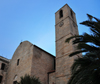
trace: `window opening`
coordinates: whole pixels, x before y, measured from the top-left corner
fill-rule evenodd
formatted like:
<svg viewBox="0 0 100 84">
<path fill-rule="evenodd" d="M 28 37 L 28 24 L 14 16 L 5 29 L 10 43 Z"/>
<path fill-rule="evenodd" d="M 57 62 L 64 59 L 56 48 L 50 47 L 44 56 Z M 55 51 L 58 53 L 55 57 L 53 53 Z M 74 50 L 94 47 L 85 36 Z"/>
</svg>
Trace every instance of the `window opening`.
<svg viewBox="0 0 100 84">
<path fill-rule="evenodd" d="M 60 10 L 59 14 L 61 19 L 63 16 L 63 10 Z"/>
<path fill-rule="evenodd" d="M 19 63 L 20 59 L 17 60 L 17 65 L 19 65 Z"/>
<path fill-rule="evenodd" d="M 4 70 L 5 69 L 5 65 L 6 64 L 2 63 L 1 68 L 1 70 Z"/>
<path fill-rule="evenodd" d="M 14 81 L 13 84 L 17 84 L 17 81 Z"/>
<path fill-rule="evenodd" d="M 0 76 L 0 84 L 2 81 L 3 76 Z"/>
<path fill-rule="evenodd" d="M 72 19 L 73 18 L 73 14 L 72 10 L 70 10 L 71 14 Z"/>
<path fill-rule="evenodd" d="M 73 26 L 76 27 L 76 25 L 73 21 Z"/>
</svg>

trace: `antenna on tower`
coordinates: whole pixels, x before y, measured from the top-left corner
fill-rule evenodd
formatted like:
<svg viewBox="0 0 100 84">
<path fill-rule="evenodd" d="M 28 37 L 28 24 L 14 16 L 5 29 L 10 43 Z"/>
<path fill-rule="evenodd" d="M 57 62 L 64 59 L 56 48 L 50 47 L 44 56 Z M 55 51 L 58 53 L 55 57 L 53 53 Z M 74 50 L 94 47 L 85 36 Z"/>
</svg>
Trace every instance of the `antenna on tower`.
<svg viewBox="0 0 100 84">
<path fill-rule="evenodd" d="M 21 45 L 22 41 L 22 39 L 20 43 Z"/>
<path fill-rule="evenodd" d="M 23 41 L 22 39 L 21 42 Z"/>
</svg>

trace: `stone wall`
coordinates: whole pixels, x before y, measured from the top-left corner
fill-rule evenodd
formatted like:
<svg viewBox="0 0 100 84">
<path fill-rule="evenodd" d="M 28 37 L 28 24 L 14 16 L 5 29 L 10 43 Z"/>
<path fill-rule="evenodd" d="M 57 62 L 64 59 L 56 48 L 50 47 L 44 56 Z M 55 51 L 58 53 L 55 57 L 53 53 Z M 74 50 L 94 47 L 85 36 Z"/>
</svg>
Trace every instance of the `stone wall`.
<svg viewBox="0 0 100 84">
<path fill-rule="evenodd" d="M 20 44 L 16 50 L 10 62 L 9 67 L 7 73 L 7 79 L 6 84 L 13 84 L 14 81 L 20 81 L 20 77 L 26 75 L 24 74 L 29 74 L 30 75 L 31 73 L 31 69 L 32 65 L 31 67 L 32 62 L 33 52 L 33 46 L 30 42 L 26 41 L 21 43 Z M 19 63 L 18 65 L 18 61 L 19 59 Z"/>
<path fill-rule="evenodd" d="M 30 75 L 31 76 L 39 77 L 40 81 L 44 84 L 48 84 L 48 75 L 47 73 L 52 70 L 54 70 L 54 63 L 55 57 L 52 55 L 48 53 L 42 49 L 34 45 L 27 41 L 25 41 L 21 43 L 20 44 L 16 50 L 10 62 L 9 67 L 7 73 L 7 79 L 6 84 L 13 84 L 14 80 L 15 81 L 19 82 L 20 81 L 20 77 L 25 75 L 26 74 Z"/>
<path fill-rule="evenodd" d="M 50 73 L 48 74 L 49 76 L 49 84 L 55 84 L 56 82 L 56 77 L 55 72 Z"/>
<path fill-rule="evenodd" d="M 33 49 L 34 53 L 33 51 L 34 54 L 33 55 L 32 62 L 31 75 L 36 75 L 34 76 L 39 77 L 40 81 L 44 84 L 48 84 L 48 74 L 47 73 L 55 69 L 53 68 L 55 67 L 54 64 L 55 60 L 54 62 L 55 58 L 53 55 L 52 55 L 43 50 L 38 47 L 34 45 L 34 51 Z"/>
<path fill-rule="evenodd" d="M 65 5 L 55 13 L 55 15 L 56 19 L 55 17 L 56 22 L 55 20 L 56 24 L 55 26 L 56 30 L 56 84 L 66 84 L 68 81 L 70 77 L 71 73 L 71 67 L 74 61 L 74 58 L 73 57 L 69 57 L 69 54 L 75 51 L 75 47 L 72 43 L 72 40 L 68 43 L 65 42 L 66 39 L 74 35 L 78 35 L 78 31 L 76 19 L 75 14 L 71 8 L 66 4 L 67 5 Z M 62 15 L 60 14 L 62 11 Z M 63 17 L 60 17 L 61 16 Z"/>
<path fill-rule="evenodd" d="M 1 56 L 0 57 L 0 76 L 2 76 L 2 78 L 1 80 L 0 78 L 1 82 L 0 84 L 5 84 L 6 79 L 6 75 L 9 64 L 9 61 L 11 61 Z"/>
</svg>

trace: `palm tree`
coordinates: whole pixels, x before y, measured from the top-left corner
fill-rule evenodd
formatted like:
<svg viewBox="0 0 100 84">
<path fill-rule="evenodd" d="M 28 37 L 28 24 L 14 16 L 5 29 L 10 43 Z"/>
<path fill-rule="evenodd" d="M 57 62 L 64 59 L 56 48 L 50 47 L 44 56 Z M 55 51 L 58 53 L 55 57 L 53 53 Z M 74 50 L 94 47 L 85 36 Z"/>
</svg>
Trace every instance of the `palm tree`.
<svg viewBox="0 0 100 84">
<path fill-rule="evenodd" d="M 73 36 L 65 40 L 67 41 L 64 42 L 69 42 L 72 38 L 73 40 L 73 44 L 77 44 L 78 45 L 77 48 L 78 50 L 74 52 L 69 55 L 70 57 L 83 52 L 86 53 L 83 56 L 76 59 L 75 60 L 71 68 L 72 72 L 71 78 L 70 79 L 68 83 L 69 84 L 100 84 L 100 20 L 88 14 L 86 15 L 90 18 L 88 19 L 90 20 L 84 21 L 81 23 L 79 23 L 89 27 L 91 31 L 91 34 L 84 33 L 83 35 L 79 35 Z M 76 39 L 73 39 L 74 38 Z"/>
<path fill-rule="evenodd" d="M 38 78 L 34 77 L 36 76 L 31 77 L 28 75 L 23 76 L 25 77 L 21 77 L 21 79 L 19 83 L 17 84 L 41 84 L 41 83 Z"/>
</svg>

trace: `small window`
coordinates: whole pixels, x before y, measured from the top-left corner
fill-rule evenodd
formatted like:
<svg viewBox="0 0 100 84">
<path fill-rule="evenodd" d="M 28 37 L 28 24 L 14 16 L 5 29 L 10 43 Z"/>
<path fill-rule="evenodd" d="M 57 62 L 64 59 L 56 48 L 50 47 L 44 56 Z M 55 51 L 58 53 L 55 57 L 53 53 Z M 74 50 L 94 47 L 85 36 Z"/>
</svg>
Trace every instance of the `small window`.
<svg viewBox="0 0 100 84">
<path fill-rule="evenodd" d="M 71 14 L 72 19 L 73 18 L 73 14 L 72 10 L 70 10 Z"/>
<path fill-rule="evenodd" d="M 14 81 L 13 84 L 17 84 L 17 81 Z"/>
<path fill-rule="evenodd" d="M 14 78 L 14 80 L 17 80 L 17 75 L 15 75 Z"/>
<path fill-rule="evenodd" d="M 60 10 L 59 14 L 61 19 L 63 16 L 63 10 Z"/>
<path fill-rule="evenodd" d="M 0 74 L 0 84 L 2 81 L 3 75 L 2 77 Z"/>
<path fill-rule="evenodd" d="M 19 65 L 19 63 L 20 59 L 17 60 L 17 65 Z"/>
<path fill-rule="evenodd" d="M 5 65 L 6 64 L 2 63 L 1 68 L 1 70 L 4 70 L 5 69 Z"/>
<path fill-rule="evenodd" d="M 76 25 L 73 21 L 73 26 L 76 27 Z"/>
</svg>

